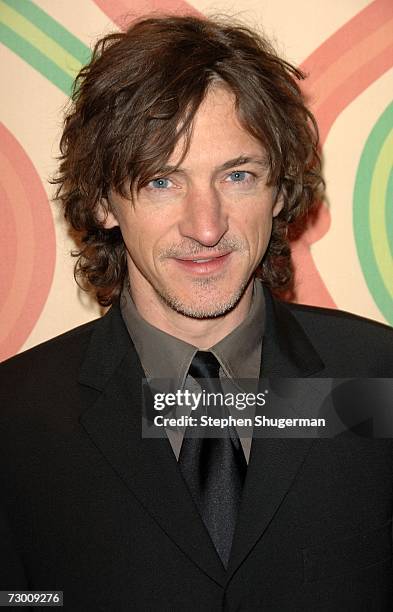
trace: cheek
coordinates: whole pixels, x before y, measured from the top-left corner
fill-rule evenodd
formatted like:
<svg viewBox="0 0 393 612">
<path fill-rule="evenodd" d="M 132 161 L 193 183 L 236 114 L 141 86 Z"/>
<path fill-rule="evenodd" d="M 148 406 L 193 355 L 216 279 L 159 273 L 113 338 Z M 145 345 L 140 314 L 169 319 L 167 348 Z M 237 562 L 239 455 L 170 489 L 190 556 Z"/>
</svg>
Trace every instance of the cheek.
<svg viewBox="0 0 393 612">
<path fill-rule="evenodd" d="M 158 270 L 160 267 L 160 255 L 163 249 L 170 247 L 173 244 L 178 242 L 178 237 L 173 231 L 173 224 L 161 215 L 156 215 L 142 220 L 140 219 L 135 223 L 129 236 L 127 247 L 132 259 L 143 267 Z"/>
<path fill-rule="evenodd" d="M 272 218 L 262 211 L 258 214 L 248 215 L 245 214 L 241 225 L 243 236 L 247 241 L 252 254 L 258 253 L 262 250 L 265 250 L 270 237 L 272 225 Z"/>
<path fill-rule="evenodd" d="M 149 251 L 149 237 L 148 232 L 141 227 L 139 225 L 135 220 L 130 221 L 125 225 L 120 224 L 120 227 L 127 252 L 127 255 L 130 265 L 132 261 L 137 267 L 144 267 L 147 259 L 147 255 Z"/>
<path fill-rule="evenodd" d="M 144 216 L 139 215 L 130 211 L 128 215 L 120 218 L 119 219 L 120 228 L 128 251 L 133 255 L 141 254 L 145 250 L 151 242 L 154 234 L 153 225 L 149 220 L 144 218 Z"/>
</svg>

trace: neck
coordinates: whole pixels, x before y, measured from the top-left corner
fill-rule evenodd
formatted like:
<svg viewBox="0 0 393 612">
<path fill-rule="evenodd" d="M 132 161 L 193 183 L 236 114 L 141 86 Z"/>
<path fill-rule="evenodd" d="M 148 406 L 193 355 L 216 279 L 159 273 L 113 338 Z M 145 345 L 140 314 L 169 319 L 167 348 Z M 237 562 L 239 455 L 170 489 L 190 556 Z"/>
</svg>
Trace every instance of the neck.
<svg viewBox="0 0 393 612">
<path fill-rule="evenodd" d="M 197 319 L 183 315 L 175 311 L 154 295 L 145 296 L 137 291 L 132 291 L 131 283 L 131 296 L 139 313 L 148 323 L 173 336 L 196 347 L 200 350 L 207 350 L 225 337 L 243 321 L 249 312 L 253 290 L 253 279 L 251 279 L 245 291 L 239 301 L 233 309 L 221 316 L 213 318 Z"/>
</svg>

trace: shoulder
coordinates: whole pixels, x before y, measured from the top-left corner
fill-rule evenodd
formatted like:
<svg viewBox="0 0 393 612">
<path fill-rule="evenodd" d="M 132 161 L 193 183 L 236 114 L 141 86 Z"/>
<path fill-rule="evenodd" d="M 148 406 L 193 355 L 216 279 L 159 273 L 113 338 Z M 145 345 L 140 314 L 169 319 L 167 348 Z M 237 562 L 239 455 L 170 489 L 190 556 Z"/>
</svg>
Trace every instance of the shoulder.
<svg viewBox="0 0 393 612">
<path fill-rule="evenodd" d="M 131 343 L 119 309 L 114 305 L 103 317 L 82 325 L 22 353 L 0 364 L 0 409 L 3 431 L 17 431 L 20 436 L 28 436 L 29 428 L 43 432 L 56 432 L 76 427 L 80 416 L 100 395 L 100 383 L 110 376 L 129 348 Z M 83 379 L 88 362 L 90 375 L 90 380 Z"/>
<path fill-rule="evenodd" d="M 71 330 L 21 353 L 0 364 L 0 387 L 3 400 L 2 413 L 16 404 L 23 410 L 23 406 L 30 408 L 46 399 L 54 404 L 56 399 L 61 401 L 66 393 L 71 396 L 78 377 L 78 372 L 93 333 L 101 323 L 102 319 L 97 319 Z"/>
<path fill-rule="evenodd" d="M 367 368 L 368 376 L 393 376 L 393 327 L 341 310 L 310 306 L 306 305 L 285 303 L 285 306 L 297 320 L 321 356 L 327 360 L 332 358 L 344 362 L 348 360 L 353 363 L 364 364 Z"/>
<path fill-rule="evenodd" d="M 0 364 L 0 375 L 4 377 L 9 375 L 16 370 L 23 369 L 25 374 L 44 365 L 49 368 L 55 364 L 57 368 L 59 363 L 68 364 L 70 355 L 76 357 L 78 353 L 82 352 L 88 343 L 90 338 L 100 319 L 97 319 L 88 323 L 84 324 L 22 352 L 8 359 Z"/>
<path fill-rule="evenodd" d="M 10 400 L 10 404 L 17 401 L 20 406 L 26 404 L 30 407 L 35 403 L 53 404 L 66 402 L 70 405 L 78 396 L 79 383 L 85 372 L 85 365 L 89 365 L 89 372 L 93 374 L 96 382 L 101 383 L 117 365 L 132 343 L 123 320 L 119 307 L 115 303 L 104 316 L 78 327 L 19 354 L 0 364 L 0 387 L 2 398 Z"/>
<path fill-rule="evenodd" d="M 326 328 L 326 330 L 335 330 L 340 332 L 358 330 L 366 334 L 389 338 L 391 342 L 393 335 L 393 328 L 388 325 L 380 323 L 375 321 L 343 310 L 291 303 L 285 303 L 297 320 L 308 328 L 321 331 Z"/>
</svg>

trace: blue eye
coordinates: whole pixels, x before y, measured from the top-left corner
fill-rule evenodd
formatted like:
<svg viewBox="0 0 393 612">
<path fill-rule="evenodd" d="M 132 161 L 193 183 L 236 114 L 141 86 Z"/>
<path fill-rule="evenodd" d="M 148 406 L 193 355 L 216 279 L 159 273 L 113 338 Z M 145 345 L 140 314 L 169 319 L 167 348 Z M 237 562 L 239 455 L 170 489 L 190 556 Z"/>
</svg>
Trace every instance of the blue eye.
<svg viewBox="0 0 393 612">
<path fill-rule="evenodd" d="M 248 173 L 244 171 L 233 171 L 229 176 L 232 182 L 241 182 L 245 181 L 246 178 Z"/>
<path fill-rule="evenodd" d="M 150 186 L 156 189 L 165 189 L 169 187 L 169 183 L 170 183 L 169 179 L 165 178 L 156 178 L 158 179 L 154 179 L 149 182 L 149 186 Z"/>
</svg>

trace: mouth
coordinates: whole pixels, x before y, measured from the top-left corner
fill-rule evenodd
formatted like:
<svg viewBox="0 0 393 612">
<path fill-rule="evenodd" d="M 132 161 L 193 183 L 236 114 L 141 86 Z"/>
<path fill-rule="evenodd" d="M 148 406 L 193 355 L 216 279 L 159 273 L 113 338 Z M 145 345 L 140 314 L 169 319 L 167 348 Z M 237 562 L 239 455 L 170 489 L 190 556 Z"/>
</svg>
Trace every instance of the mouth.
<svg viewBox="0 0 393 612">
<path fill-rule="evenodd" d="M 174 258 L 173 261 L 183 270 L 199 275 L 210 274 L 214 272 L 221 271 L 227 264 L 231 255 L 231 251 L 224 254 L 204 256 L 202 255 L 195 256 L 195 255 L 182 258 Z"/>
</svg>

